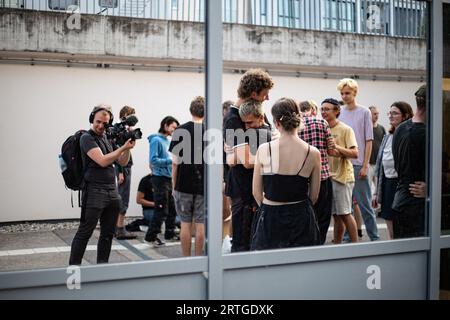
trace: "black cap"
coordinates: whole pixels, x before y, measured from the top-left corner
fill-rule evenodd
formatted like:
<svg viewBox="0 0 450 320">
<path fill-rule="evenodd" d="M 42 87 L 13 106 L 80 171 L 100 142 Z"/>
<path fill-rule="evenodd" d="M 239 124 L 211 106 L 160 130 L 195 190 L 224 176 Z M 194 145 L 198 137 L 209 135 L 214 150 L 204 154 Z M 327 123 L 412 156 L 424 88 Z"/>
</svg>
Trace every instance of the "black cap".
<svg viewBox="0 0 450 320">
<path fill-rule="evenodd" d="M 329 103 L 337 107 L 340 107 L 339 101 L 333 98 L 327 98 L 323 100 L 321 104 L 328 103 Z"/>
<path fill-rule="evenodd" d="M 415 92 L 415 96 L 417 97 L 426 98 L 426 84 L 425 84 L 421 86 L 420 86 L 418 90 Z"/>
</svg>

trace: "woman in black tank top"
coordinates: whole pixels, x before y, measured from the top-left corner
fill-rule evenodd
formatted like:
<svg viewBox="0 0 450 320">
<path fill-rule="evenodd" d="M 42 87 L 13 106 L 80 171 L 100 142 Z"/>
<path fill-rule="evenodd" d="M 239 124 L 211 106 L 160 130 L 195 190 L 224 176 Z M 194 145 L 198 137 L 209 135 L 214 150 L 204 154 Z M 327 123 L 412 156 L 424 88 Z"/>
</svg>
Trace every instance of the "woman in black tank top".
<svg viewBox="0 0 450 320">
<path fill-rule="evenodd" d="M 283 98 L 276 102 L 272 109 L 272 113 L 275 124 L 281 135 L 279 140 L 262 145 L 258 150 L 253 179 L 253 195 L 260 206 L 254 219 L 251 248 L 253 250 L 257 250 L 304 246 L 319 244 L 319 232 L 312 205 L 317 199 L 320 187 L 320 154 L 317 149 L 308 145 L 298 137 L 297 133 L 301 122 L 301 116 L 297 105 L 293 99 Z M 274 165 L 273 157 L 278 155 L 278 166 Z"/>
</svg>

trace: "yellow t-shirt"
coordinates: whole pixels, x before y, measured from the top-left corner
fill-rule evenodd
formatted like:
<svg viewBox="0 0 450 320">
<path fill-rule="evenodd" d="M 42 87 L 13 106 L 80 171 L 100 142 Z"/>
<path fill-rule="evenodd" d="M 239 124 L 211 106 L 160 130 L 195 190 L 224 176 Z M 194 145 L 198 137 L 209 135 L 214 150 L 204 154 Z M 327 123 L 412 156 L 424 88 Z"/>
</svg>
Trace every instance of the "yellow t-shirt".
<svg viewBox="0 0 450 320">
<path fill-rule="evenodd" d="M 354 173 L 353 166 L 349 158 L 329 156 L 329 164 L 331 176 L 332 179 L 341 183 L 347 183 L 355 181 L 354 177 Z M 342 147 L 349 149 L 353 147 L 357 147 L 357 143 L 353 129 L 340 121 L 331 129 L 331 135 L 334 139 L 336 144 Z"/>
</svg>

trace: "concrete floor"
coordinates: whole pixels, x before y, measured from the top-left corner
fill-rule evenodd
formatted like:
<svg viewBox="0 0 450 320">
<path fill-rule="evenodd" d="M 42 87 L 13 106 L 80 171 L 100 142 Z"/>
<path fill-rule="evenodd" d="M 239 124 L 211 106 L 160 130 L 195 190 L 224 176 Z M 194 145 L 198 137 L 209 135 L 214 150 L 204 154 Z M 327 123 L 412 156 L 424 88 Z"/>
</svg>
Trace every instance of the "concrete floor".
<svg viewBox="0 0 450 320">
<path fill-rule="evenodd" d="M 13 271 L 37 269 L 60 267 L 67 267 L 70 253 L 70 246 L 76 230 L 57 230 L 53 231 L 46 231 L 11 233 L 0 233 L 0 271 Z M 182 257 L 181 251 L 180 242 L 167 242 L 165 246 L 155 248 L 153 245 L 144 242 L 145 232 L 134 232 L 139 237 L 134 240 L 114 240 L 110 257 L 110 261 L 115 263 L 136 261 L 165 259 Z M 89 242 L 83 261 L 83 265 L 96 264 L 96 246 L 99 234 L 99 230 L 97 228 Z M 377 219 L 381 239 L 386 240 L 387 238 L 386 227 L 383 219 Z M 329 230 L 327 237 L 327 244 L 331 244 L 332 234 L 332 230 Z M 369 241 L 364 229 L 363 230 L 363 242 Z"/>
</svg>

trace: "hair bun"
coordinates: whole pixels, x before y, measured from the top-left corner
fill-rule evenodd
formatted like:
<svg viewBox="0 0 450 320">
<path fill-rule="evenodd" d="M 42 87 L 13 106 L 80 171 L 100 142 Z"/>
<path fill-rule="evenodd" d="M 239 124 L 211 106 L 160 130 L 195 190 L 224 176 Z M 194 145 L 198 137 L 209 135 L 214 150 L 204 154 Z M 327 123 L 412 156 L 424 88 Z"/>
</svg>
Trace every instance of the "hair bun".
<svg viewBox="0 0 450 320">
<path fill-rule="evenodd" d="M 290 131 L 299 127 L 301 123 L 301 117 L 299 114 L 293 113 L 291 114 L 283 115 L 279 120 L 281 124 L 285 130 Z"/>
</svg>

